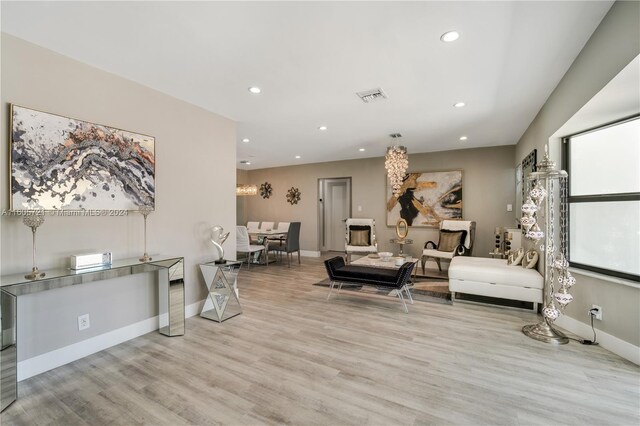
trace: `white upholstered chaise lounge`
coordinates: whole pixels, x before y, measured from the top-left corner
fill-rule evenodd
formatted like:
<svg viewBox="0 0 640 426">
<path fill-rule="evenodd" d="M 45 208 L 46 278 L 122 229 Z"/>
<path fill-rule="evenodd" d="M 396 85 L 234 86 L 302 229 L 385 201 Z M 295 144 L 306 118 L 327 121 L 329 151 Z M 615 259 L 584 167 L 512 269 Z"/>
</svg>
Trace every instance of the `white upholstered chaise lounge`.
<svg viewBox="0 0 640 426">
<path fill-rule="evenodd" d="M 534 303 L 533 310 L 537 312 L 537 304 L 543 301 L 543 276 L 535 269 L 527 269 L 520 266 L 507 265 L 507 260 L 475 257 L 457 256 L 452 259 L 448 272 L 449 276 L 449 288 L 452 294 L 452 300 L 455 300 L 455 293 L 462 293 L 529 302 Z"/>
</svg>

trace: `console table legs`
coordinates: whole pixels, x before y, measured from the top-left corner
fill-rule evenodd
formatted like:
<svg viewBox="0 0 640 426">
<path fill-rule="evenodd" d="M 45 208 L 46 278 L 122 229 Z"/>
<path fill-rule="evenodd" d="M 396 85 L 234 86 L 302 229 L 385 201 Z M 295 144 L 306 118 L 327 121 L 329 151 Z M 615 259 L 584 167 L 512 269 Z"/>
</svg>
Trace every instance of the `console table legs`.
<svg viewBox="0 0 640 426">
<path fill-rule="evenodd" d="M 1 320 L 0 337 L 0 411 L 2 411 L 17 399 L 17 326 L 16 328 L 17 297 L 4 291 L 0 291 L 0 316 Z"/>
<path fill-rule="evenodd" d="M 185 300 L 184 277 L 184 262 L 181 260 L 168 267 L 158 270 L 159 298 L 159 332 L 164 335 L 169 336 L 177 336 L 184 335 L 185 331 Z"/>
</svg>

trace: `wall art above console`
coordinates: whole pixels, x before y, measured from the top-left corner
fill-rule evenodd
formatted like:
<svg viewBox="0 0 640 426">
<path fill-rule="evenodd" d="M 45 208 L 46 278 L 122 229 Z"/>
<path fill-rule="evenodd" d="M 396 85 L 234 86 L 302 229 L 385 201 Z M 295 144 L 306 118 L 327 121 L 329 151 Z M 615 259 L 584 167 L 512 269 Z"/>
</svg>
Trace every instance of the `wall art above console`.
<svg viewBox="0 0 640 426">
<path fill-rule="evenodd" d="M 155 138 L 145 135 L 43 112 L 11 104 L 11 145 L 10 149 L 11 173 L 11 209 L 71 210 L 137 210 L 139 206 L 155 207 Z"/>
</svg>

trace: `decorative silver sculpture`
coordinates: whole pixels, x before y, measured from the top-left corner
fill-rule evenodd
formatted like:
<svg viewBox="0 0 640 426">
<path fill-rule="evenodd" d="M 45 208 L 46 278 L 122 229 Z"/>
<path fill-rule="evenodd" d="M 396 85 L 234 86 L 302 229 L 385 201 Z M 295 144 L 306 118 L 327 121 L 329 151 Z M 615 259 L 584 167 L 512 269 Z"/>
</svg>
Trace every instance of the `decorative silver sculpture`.
<svg viewBox="0 0 640 426">
<path fill-rule="evenodd" d="M 36 234 L 37 228 L 43 224 L 45 220 L 44 215 L 40 214 L 30 214 L 23 217 L 23 223 L 27 226 L 31 228 L 32 232 L 33 244 L 32 248 L 33 262 L 32 272 L 25 275 L 25 278 L 32 280 L 43 278 L 46 273 L 39 271 L 36 262 Z"/>
<path fill-rule="evenodd" d="M 524 326 L 522 330 L 524 334 L 534 339 L 553 344 L 566 344 L 569 340 L 565 335 L 554 328 L 553 323 L 561 314 L 567 304 L 574 299 L 567 291 L 577 282 L 568 270 L 569 264 L 566 258 L 567 252 L 567 173 L 563 170 L 557 170 L 555 162 L 551 161 L 545 146 L 545 155 L 543 160 L 538 166 L 537 171 L 529 174 L 527 178 L 527 184 L 530 189 L 529 197 L 522 207 L 523 218 L 522 222 L 530 227 L 526 234 L 527 238 L 534 241 L 536 245 L 540 242 L 540 257 L 544 262 L 544 294 L 542 314 L 544 318 L 540 323 Z M 559 208 L 559 220 L 554 216 Z M 556 225 L 559 225 L 559 233 L 556 232 Z M 555 247 L 558 240 L 559 247 Z"/>
<path fill-rule="evenodd" d="M 227 262 L 224 258 L 224 250 L 222 245 L 226 240 L 230 234 L 229 232 L 225 233 L 223 227 L 219 225 L 215 225 L 211 230 L 211 237 L 210 239 L 214 246 L 218 252 L 218 258 L 219 259 L 215 260 L 215 264 L 224 264 Z"/>
<path fill-rule="evenodd" d="M 148 215 L 154 211 L 153 207 L 147 205 L 143 205 L 139 207 L 139 212 L 143 215 L 144 221 L 144 255 L 139 260 L 142 262 L 147 262 L 153 259 L 148 255 L 147 250 L 147 219 Z"/>
</svg>

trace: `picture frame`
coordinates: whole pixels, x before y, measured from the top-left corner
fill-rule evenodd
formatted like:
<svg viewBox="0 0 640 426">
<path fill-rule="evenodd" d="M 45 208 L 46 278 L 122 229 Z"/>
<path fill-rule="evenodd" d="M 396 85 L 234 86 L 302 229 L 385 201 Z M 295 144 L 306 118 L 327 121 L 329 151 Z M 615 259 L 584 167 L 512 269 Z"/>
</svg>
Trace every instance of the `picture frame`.
<svg viewBox="0 0 640 426">
<path fill-rule="evenodd" d="M 155 138 L 151 136 L 11 104 L 10 109 L 10 209 L 57 210 L 109 210 L 132 211 L 144 206 L 155 208 Z"/>
<path fill-rule="evenodd" d="M 457 170 L 420 172 L 407 173 L 404 178 L 399 197 L 395 197 L 387 181 L 387 193 L 386 202 L 387 226 L 395 226 L 399 219 L 404 219 L 410 227 L 438 227 L 442 220 L 462 220 L 463 170 Z"/>
</svg>

